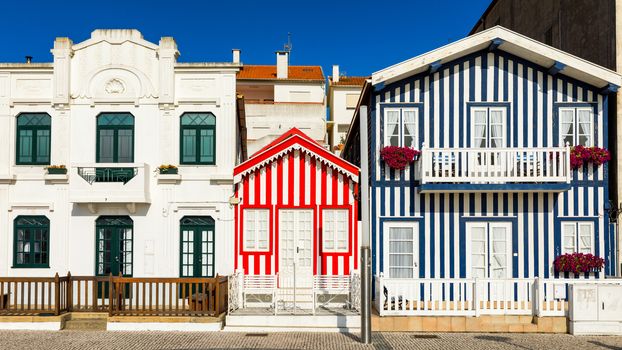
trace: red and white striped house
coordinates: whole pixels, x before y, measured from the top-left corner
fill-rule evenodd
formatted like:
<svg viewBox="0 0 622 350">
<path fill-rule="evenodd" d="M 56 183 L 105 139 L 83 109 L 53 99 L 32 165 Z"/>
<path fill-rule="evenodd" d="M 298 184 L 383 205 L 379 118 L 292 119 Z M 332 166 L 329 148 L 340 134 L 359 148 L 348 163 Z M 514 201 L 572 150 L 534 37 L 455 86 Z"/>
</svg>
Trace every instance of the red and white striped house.
<svg viewBox="0 0 622 350">
<path fill-rule="evenodd" d="M 234 169 L 235 197 L 239 200 L 235 212 L 235 268 L 247 275 L 278 275 L 280 280 L 294 281 L 297 287 L 310 287 L 314 276 L 325 275 L 348 275 L 358 268 L 358 256 L 359 242 L 357 224 L 357 204 L 355 197 L 358 191 L 358 168 L 328 151 L 298 129 L 293 128 L 260 150 Z"/>
</svg>

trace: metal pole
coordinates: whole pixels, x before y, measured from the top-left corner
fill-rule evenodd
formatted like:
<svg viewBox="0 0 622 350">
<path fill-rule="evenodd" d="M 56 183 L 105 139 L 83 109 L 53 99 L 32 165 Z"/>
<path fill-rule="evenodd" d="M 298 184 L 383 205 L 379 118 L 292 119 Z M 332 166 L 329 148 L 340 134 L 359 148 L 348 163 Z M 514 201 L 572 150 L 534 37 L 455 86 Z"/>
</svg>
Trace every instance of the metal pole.
<svg viewBox="0 0 622 350">
<path fill-rule="evenodd" d="M 361 176 L 360 181 L 361 197 L 361 219 L 362 223 L 360 257 L 361 255 L 361 342 L 365 344 L 371 344 L 371 262 L 369 212 L 369 171 L 367 118 L 368 118 L 367 106 L 360 106 L 359 112 L 360 130 L 360 156 Z"/>
</svg>

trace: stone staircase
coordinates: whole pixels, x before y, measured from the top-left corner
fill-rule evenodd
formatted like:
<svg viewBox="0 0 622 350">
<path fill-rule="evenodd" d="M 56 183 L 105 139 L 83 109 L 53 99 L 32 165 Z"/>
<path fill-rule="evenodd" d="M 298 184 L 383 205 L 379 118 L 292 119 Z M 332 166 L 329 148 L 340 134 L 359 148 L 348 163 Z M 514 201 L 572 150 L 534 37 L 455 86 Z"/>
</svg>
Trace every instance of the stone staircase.
<svg viewBox="0 0 622 350">
<path fill-rule="evenodd" d="M 107 331 L 108 314 L 104 313 L 72 313 L 64 321 L 62 325 L 62 330 L 92 331 Z"/>
</svg>

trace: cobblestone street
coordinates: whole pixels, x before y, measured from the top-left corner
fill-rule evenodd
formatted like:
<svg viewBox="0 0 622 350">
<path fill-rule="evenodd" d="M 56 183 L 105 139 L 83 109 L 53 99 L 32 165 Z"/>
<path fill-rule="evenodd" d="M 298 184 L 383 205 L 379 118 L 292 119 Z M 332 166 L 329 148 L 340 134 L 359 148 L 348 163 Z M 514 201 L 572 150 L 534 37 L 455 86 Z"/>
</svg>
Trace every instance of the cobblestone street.
<svg viewBox="0 0 622 350">
<path fill-rule="evenodd" d="M 0 349 L 74 349 L 78 350 L 97 349 L 276 349 L 478 349 L 561 349 L 565 350 L 578 349 L 622 349 L 622 337 L 576 337 L 568 335 L 527 334 L 523 335 L 509 334 L 439 334 L 434 335 L 402 333 L 374 333 L 372 346 L 364 346 L 359 343 L 356 335 L 333 333 L 281 333 L 255 334 L 221 332 L 209 333 L 155 332 L 90 332 L 68 331 L 53 332 L 17 331 L 0 331 Z"/>
</svg>

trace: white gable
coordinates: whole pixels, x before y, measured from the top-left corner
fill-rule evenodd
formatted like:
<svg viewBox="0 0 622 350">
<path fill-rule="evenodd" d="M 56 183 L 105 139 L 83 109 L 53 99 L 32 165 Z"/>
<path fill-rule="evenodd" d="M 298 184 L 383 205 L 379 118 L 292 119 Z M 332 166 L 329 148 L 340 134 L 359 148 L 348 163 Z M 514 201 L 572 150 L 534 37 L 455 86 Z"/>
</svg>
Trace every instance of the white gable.
<svg viewBox="0 0 622 350">
<path fill-rule="evenodd" d="M 376 72 L 372 74 L 372 84 L 375 85 L 383 83 L 387 84 L 427 70 L 432 63 L 446 63 L 486 48 L 496 39 L 501 39 L 501 44 L 497 47 L 499 49 L 544 67 L 552 67 L 555 63 L 560 63 L 565 66 L 562 73 L 565 75 L 598 87 L 604 87 L 610 84 L 622 87 L 622 77 L 615 72 L 585 60 L 569 54 L 507 29 L 500 26 L 492 28 L 447 45 Z"/>
</svg>

